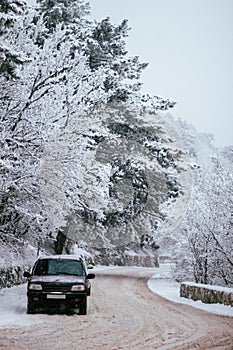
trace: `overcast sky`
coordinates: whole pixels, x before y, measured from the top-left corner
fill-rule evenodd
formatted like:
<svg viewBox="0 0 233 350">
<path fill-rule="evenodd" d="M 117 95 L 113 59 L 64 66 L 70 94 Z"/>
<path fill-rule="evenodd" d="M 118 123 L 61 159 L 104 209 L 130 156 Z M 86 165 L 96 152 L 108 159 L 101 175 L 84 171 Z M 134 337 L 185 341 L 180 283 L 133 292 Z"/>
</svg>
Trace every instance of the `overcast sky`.
<svg viewBox="0 0 233 350">
<path fill-rule="evenodd" d="M 128 50 L 130 55 L 139 55 L 142 62 L 149 62 L 149 66 L 141 78 L 144 84 L 143 91 L 173 99 L 177 101 L 177 106 L 170 112 L 177 118 L 181 118 L 194 125 L 198 131 L 211 133 L 215 134 L 216 146 L 222 146 L 233 144 L 233 0 L 90 0 L 92 17 L 99 20 L 109 16 L 114 24 L 119 24 L 124 18 L 128 19 L 131 29 L 127 45 Z"/>
</svg>

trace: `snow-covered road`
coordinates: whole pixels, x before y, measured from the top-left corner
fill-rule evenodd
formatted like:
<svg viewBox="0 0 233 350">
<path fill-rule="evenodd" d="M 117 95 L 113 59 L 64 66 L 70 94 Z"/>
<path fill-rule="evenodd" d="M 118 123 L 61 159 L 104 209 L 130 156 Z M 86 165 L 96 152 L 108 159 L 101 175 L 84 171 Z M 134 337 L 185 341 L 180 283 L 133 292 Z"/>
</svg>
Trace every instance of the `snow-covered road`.
<svg viewBox="0 0 233 350">
<path fill-rule="evenodd" d="M 156 295 L 149 290 L 152 289 L 157 293 L 177 302 L 191 302 L 180 299 L 177 293 L 179 285 L 168 279 L 168 269 L 165 265 L 161 269 L 131 268 L 102 268 L 96 269 L 97 278 L 93 282 L 92 295 L 89 300 L 88 316 L 49 315 L 45 314 L 31 315 L 26 315 L 26 284 L 9 289 L 0 290 L 0 350 L 55 350 L 72 349 L 76 350 L 83 349 L 128 349 L 132 350 L 143 349 L 222 349 L 233 349 L 233 317 L 223 317 L 192 308 L 186 305 L 172 303 Z M 232 315 L 232 308 L 220 306 L 219 313 Z M 208 306 L 210 311 L 216 312 L 213 305 Z M 146 284 L 148 280 L 152 276 L 156 277 L 149 281 L 149 289 Z"/>
</svg>

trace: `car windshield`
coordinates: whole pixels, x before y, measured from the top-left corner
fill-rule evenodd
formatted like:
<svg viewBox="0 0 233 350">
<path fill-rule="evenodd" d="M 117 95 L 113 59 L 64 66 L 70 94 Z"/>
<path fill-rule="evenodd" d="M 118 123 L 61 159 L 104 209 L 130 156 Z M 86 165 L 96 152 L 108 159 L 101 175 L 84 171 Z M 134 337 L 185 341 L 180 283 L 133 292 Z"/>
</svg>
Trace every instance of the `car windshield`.
<svg viewBox="0 0 233 350">
<path fill-rule="evenodd" d="M 76 275 L 80 276 L 84 275 L 84 272 L 83 267 L 81 261 L 68 259 L 67 260 L 63 259 L 41 259 L 43 260 L 39 260 L 34 269 L 33 274 L 38 275 L 58 275 L 62 274 L 69 275 Z"/>
</svg>

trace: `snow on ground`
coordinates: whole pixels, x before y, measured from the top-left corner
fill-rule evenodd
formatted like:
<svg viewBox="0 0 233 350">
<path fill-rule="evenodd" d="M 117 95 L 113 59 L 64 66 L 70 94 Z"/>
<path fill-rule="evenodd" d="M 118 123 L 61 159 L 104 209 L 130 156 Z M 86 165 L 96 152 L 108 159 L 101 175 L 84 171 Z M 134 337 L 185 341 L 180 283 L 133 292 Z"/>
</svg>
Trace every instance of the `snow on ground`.
<svg viewBox="0 0 233 350">
<path fill-rule="evenodd" d="M 28 315 L 26 312 L 27 299 L 26 292 L 26 284 L 22 284 L 24 285 L 15 286 L 11 288 L 5 288 L 0 290 L 0 328 L 11 326 L 28 326 L 35 323 L 38 323 L 40 320 L 33 318 L 33 315 Z"/>
<path fill-rule="evenodd" d="M 156 294 L 170 301 L 177 303 L 186 304 L 199 309 L 216 314 L 224 316 L 229 316 L 233 317 L 233 307 L 221 304 L 206 304 L 200 301 L 194 301 L 180 296 L 179 294 L 180 284 L 172 279 L 171 275 L 168 267 L 166 270 L 166 264 L 160 264 L 164 271 L 163 273 L 154 275 L 148 282 L 147 284 L 150 290 Z"/>
<path fill-rule="evenodd" d="M 40 318 L 36 318 L 26 313 L 27 298 L 26 293 L 26 284 L 22 284 L 11 288 L 0 289 L 0 328 L 11 326 L 28 326 L 33 324 L 42 322 Z M 150 290 L 159 295 L 173 302 L 187 304 L 194 307 L 210 312 L 221 315 L 233 317 L 233 307 L 217 304 L 205 304 L 199 301 L 193 301 L 179 296 L 179 284 L 172 279 L 170 273 L 170 266 L 167 264 L 161 264 L 161 268 L 158 268 L 158 273 L 151 278 L 147 283 Z M 124 267 L 95 267 L 95 270 L 108 269 L 110 268 L 115 269 L 117 268 L 124 269 Z"/>
</svg>

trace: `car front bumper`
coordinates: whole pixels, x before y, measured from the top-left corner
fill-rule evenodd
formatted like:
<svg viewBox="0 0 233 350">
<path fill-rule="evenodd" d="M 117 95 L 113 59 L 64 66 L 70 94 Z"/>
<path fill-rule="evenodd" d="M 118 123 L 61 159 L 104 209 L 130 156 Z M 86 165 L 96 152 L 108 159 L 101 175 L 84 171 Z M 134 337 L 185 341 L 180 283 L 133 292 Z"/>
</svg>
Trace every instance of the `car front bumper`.
<svg viewBox="0 0 233 350">
<path fill-rule="evenodd" d="M 27 292 L 28 302 L 38 307 L 45 307 L 63 305 L 71 307 L 77 307 L 83 302 L 86 300 L 87 294 L 86 292 L 77 292 L 79 293 L 73 292 L 42 292 L 35 291 L 31 292 Z"/>
</svg>

